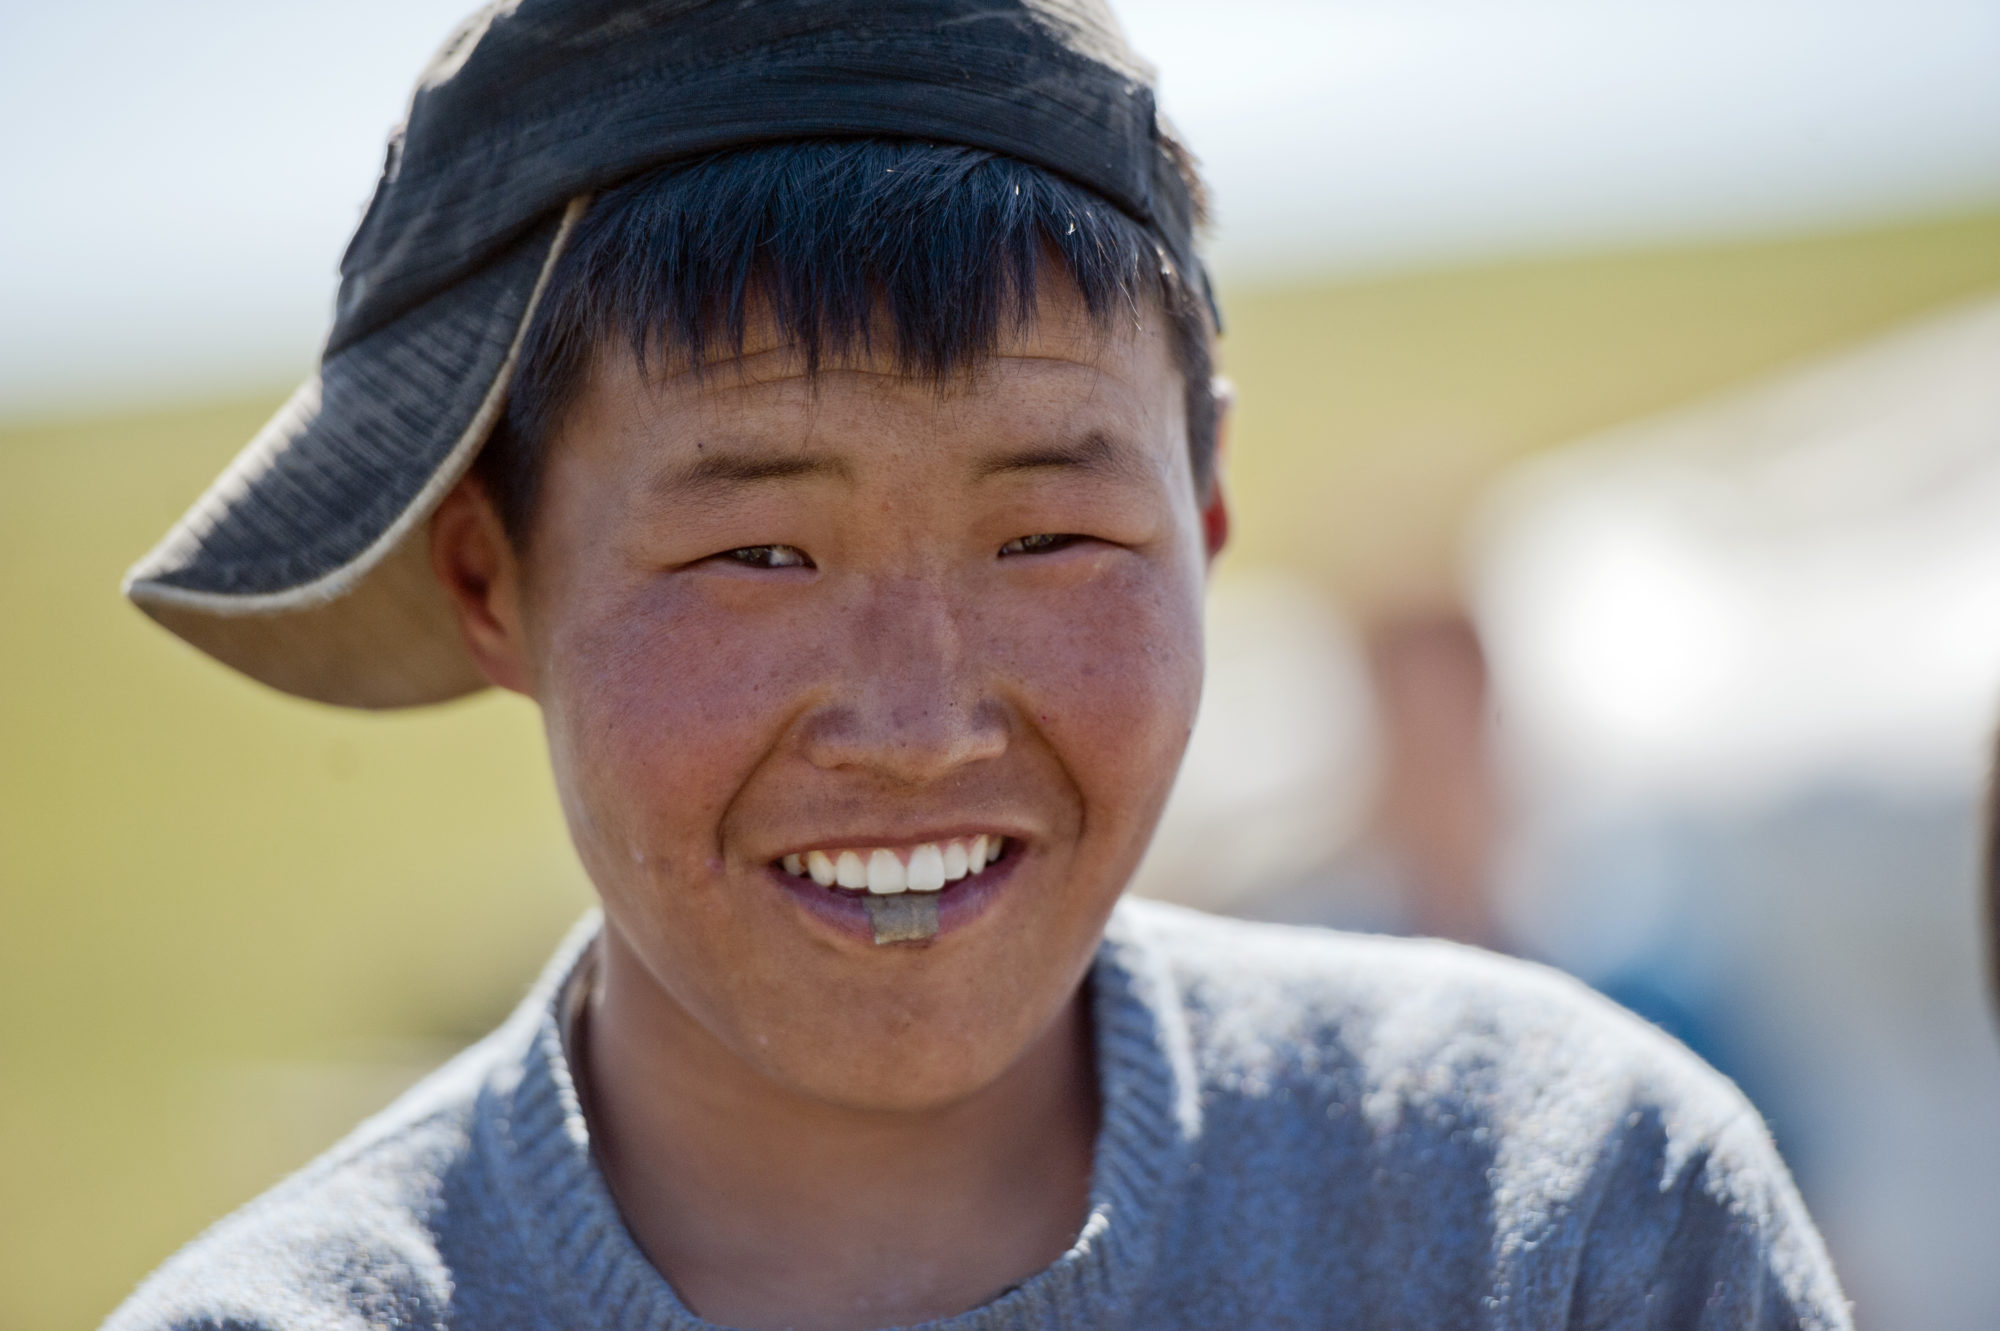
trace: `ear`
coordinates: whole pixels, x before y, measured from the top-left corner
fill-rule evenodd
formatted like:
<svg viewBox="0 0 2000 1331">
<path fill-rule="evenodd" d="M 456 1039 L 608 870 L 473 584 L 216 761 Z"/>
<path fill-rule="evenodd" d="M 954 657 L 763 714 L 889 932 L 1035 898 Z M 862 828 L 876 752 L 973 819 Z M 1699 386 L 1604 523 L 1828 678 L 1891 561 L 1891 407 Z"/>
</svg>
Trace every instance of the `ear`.
<svg viewBox="0 0 2000 1331">
<path fill-rule="evenodd" d="M 527 696 L 533 696 L 532 677 L 523 629 L 521 564 L 488 493 L 475 475 L 468 475 L 446 496 L 431 519 L 429 531 L 431 568 L 452 604 L 463 639 L 472 658 L 490 684 Z"/>
<path fill-rule="evenodd" d="M 1202 498 L 1201 515 L 1206 556 L 1210 565 L 1227 545 L 1230 529 L 1230 518 L 1224 482 L 1234 399 L 1233 384 L 1218 375 L 1213 382 L 1216 417 L 1216 434 L 1207 493 Z"/>
</svg>

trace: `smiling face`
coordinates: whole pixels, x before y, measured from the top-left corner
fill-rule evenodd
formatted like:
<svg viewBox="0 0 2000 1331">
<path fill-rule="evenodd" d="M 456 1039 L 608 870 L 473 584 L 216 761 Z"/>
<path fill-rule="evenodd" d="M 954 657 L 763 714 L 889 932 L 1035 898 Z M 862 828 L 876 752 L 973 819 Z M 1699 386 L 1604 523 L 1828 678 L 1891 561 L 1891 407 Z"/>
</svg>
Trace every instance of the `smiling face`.
<svg viewBox="0 0 2000 1331">
<path fill-rule="evenodd" d="M 517 561 L 475 483 L 460 487 L 434 523 L 434 557 L 488 676 L 539 701 L 570 833 L 605 905 L 611 950 L 723 1048 L 790 1092 L 855 1107 L 914 1109 L 951 1103 L 994 1081 L 1075 996 L 1108 913 L 1147 845 L 1189 736 L 1202 679 L 1201 600 L 1205 570 L 1224 529 L 1220 499 L 1197 497 L 1189 460 L 1182 384 L 1158 321 L 1106 332 L 1059 289 L 1042 296 L 1038 321 L 941 389 L 880 359 L 854 358 L 808 377 L 789 348 L 765 345 L 694 375 L 647 376 L 623 348 L 601 354 L 553 440 L 529 550 Z M 925 941 L 876 943 L 865 899 L 899 878 L 937 904 L 938 933 Z"/>
</svg>

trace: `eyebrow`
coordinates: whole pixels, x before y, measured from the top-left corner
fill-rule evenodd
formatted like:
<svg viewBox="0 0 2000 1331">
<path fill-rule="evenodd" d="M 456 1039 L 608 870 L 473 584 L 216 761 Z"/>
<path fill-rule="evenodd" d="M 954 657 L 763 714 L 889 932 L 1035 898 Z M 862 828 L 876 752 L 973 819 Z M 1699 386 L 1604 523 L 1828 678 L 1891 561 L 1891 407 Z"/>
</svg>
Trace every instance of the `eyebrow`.
<svg viewBox="0 0 2000 1331">
<path fill-rule="evenodd" d="M 980 480 L 1004 474 L 1042 470 L 1074 470 L 1110 476 L 1129 476 L 1143 473 L 1144 469 L 1130 451 L 1101 431 L 1092 431 L 1073 443 L 1037 446 L 990 456 L 977 463 L 973 470 L 974 478 Z"/>
<path fill-rule="evenodd" d="M 657 493 L 670 496 L 695 496 L 732 488 L 766 482 L 816 476 L 851 478 L 851 470 L 843 459 L 831 457 L 790 456 L 763 456 L 719 451 L 705 454 L 693 461 L 663 473 L 650 487 Z"/>
<path fill-rule="evenodd" d="M 650 487 L 658 496 L 689 499 L 743 486 L 808 477 L 827 476 L 851 481 L 854 473 L 845 459 L 835 456 L 774 456 L 716 451 L 662 473 Z M 1067 470 L 1110 476 L 1135 476 L 1146 470 L 1131 453 L 1103 432 L 1093 430 L 1073 443 L 1041 445 L 990 455 L 973 465 L 975 481 L 1012 473 Z"/>
</svg>

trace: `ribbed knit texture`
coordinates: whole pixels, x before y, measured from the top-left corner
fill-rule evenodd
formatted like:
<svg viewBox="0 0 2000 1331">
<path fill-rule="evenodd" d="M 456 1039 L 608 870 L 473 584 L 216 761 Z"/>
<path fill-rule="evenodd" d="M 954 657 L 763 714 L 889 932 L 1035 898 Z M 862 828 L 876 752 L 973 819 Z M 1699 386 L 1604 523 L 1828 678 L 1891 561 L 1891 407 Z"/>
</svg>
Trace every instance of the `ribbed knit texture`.
<svg viewBox="0 0 2000 1331">
<path fill-rule="evenodd" d="M 986 1305 L 926 1326 L 934 1331 L 1329 1327 L 1379 1329 L 1848 1328 L 1848 1316 L 1822 1247 L 1756 1115 L 1728 1084 L 1667 1038 L 1556 974 L 1460 947 L 1229 922 L 1131 900 L 1119 906 L 1091 978 L 1102 1104 L 1089 1218 L 1064 1258 Z M 573 933 L 529 998 L 502 1028 L 446 1066 L 329 1153 L 183 1250 L 110 1319 L 108 1331 L 449 1327 L 464 1331 L 691 1331 L 704 1327 L 635 1245 L 596 1166 L 561 1042 L 560 992 L 596 925 Z"/>
</svg>

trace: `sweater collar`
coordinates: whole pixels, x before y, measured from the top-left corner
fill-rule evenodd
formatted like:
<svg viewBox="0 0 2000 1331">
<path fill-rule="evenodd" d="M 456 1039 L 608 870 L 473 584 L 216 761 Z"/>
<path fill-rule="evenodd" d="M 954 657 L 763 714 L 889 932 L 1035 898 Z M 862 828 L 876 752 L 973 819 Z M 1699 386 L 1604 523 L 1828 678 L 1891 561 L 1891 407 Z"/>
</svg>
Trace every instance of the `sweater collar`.
<svg viewBox="0 0 2000 1331">
<path fill-rule="evenodd" d="M 1201 1116 L 1181 999 L 1136 911 L 1122 903 L 1114 913 L 1091 970 L 1092 1015 L 1103 1115 L 1095 1145 L 1089 1216 L 1065 1256 L 982 1307 L 925 1325 L 926 1331 L 1025 1331 L 1036 1326 L 1111 1324 L 1145 1284 L 1185 1179 Z M 497 1189 L 559 1322 L 624 1331 L 719 1331 L 690 1312 L 633 1241 L 591 1153 L 589 1132 L 564 1048 L 564 1004 L 569 982 L 598 936 L 602 921 L 595 911 L 572 931 L 502 1035 L 506 1052 L 482 1098 L 475 1132 Z"/>
</svg>

